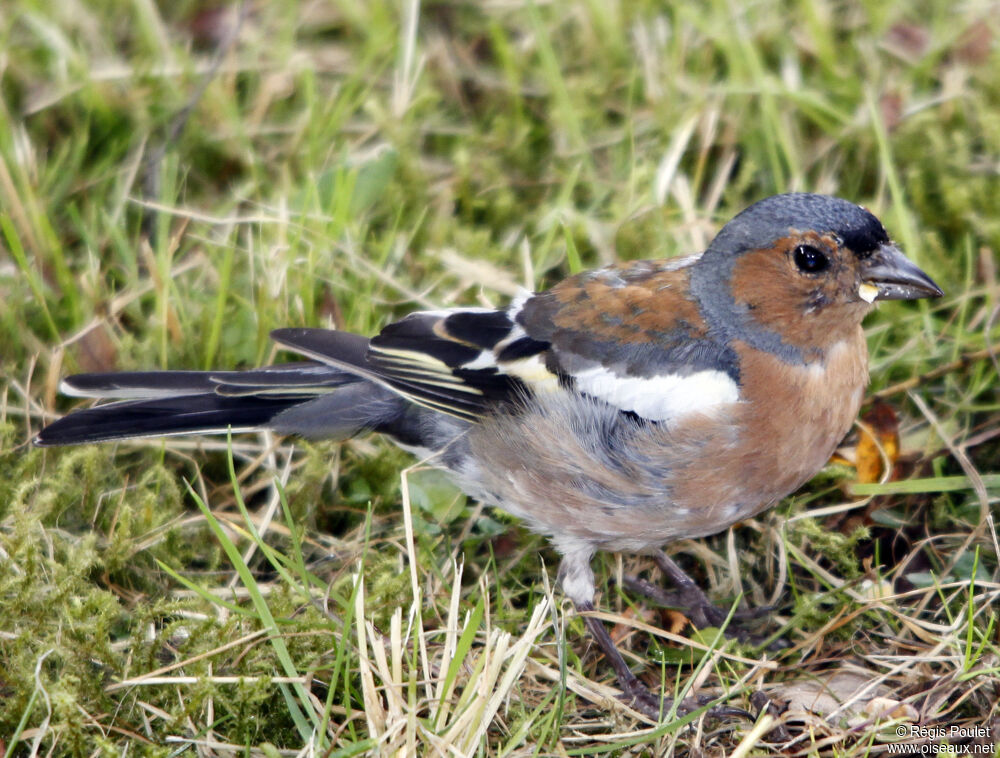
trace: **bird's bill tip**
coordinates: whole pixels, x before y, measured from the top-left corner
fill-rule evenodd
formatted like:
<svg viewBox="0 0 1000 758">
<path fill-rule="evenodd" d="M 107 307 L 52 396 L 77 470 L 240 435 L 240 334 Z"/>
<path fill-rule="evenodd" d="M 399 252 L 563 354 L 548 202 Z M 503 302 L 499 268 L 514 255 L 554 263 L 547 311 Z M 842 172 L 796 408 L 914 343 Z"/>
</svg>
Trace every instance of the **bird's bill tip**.
<svg viewBox="0 0 1000 758">
<path fill-rule="evenodd" d="M 911 261 L 894 244 L 885 244 L 874 251 L 863 263 L 863 281 L 859 288 L 859 297 L 868 302 L 887 300 L 907 300 L 943 296 L 944 292 L 940 288 L 928 275 Z"/>
</svg>

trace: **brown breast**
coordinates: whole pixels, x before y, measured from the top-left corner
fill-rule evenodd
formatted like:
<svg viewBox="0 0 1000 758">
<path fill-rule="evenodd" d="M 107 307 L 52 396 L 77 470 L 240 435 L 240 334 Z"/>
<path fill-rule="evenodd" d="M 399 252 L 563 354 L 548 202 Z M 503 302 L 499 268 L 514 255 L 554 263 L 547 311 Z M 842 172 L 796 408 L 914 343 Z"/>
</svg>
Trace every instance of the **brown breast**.
<svg viewBox="0 0 1000 758">
<path fill-rule="evenodd" d="M 752 516 L 799 488 L 823 467 L 856 418 L 868 380 L 867 349 L 860 326 L 854 335 L 828 349 L 825 362 L 791 367 L 768 354 L 737 344 L 744 381 L 735 423 L 740 430 L 740 443 L 720 446 L 717 454 L 694 459 L 677 481 L 673 494 L 678 505 L 691 504 L 705 519 L 700 529 L 693 523 L 692 529 L 709 534 Z"/>
</svg>

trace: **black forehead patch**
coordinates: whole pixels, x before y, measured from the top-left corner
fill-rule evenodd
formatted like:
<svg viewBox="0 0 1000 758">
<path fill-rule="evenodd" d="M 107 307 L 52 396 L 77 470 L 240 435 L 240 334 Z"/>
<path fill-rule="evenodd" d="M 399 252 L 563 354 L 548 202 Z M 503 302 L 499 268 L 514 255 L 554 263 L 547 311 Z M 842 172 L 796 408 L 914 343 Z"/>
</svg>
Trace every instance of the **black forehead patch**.
<svg viewBox="0 0 1000 758">
<path fill-rule="evenodd" d="M 889 242 L 888 234 L 878 219 L 865 209 L 858 207 L 866 215 L 861 224 L 848 226 L 837 232 L 844 242 L 845 246 L 859 256 L 866 256 L 882 245 Z"/>
<path fill-rule="evenodd" d="M 714 254 L 737 255 L 750 250 L 766 247 L 788 234 L 789 230 L 812 231 L 822 234 L 833 233 L 840 237 L 848 248 L 860 256 L 865 256 L 890 239 L 880 220 L 867 210 L 846 200 L 830 196 L 807 193 L 791 193 L 769 197 L 752 205 L 736 216 L 722 229 L 709 248 Z"/>
</svg>

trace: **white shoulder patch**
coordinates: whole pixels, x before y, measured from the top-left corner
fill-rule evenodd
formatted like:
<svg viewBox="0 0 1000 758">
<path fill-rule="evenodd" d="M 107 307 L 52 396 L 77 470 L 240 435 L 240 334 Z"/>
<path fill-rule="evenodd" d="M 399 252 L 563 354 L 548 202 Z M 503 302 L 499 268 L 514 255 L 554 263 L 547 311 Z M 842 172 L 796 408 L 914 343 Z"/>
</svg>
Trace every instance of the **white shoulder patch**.
<svg viewBox="0 0 1000 758">
<path fill-rule="evenodd" d="M 470 306 L 466 307 L 460 306 L 442 309 L 433 309 L 418 311 L 414 311 L 404 316 L 401 320 L 412 317 L 423 317 L 444 319 L 459 313 L 490 313 L 495 311 L 495 308 L 476 306 Z"/>
<path fill-rule="evenodd" d="M 725 371 L 705 370 L 686 375 L 670 374 L 652 377 L 622 377 L 603 367 L 597 367 L 582 371 L 574 376 L 579 391 L 601 399 L 622 410 L 634 412 L 640 417 L 654 421 L 675 421 L 687 414 L 706 411 L 718 406 L 739 402 L 739 387 Z"/>
<path fill-rule="evenodd" d="M 702 256 L 702 252 L 670 259 L 663 262 L 661 270 L 668 271 L 674 271 L 689 267 L 696 263 Z"/>
<path fill-rule="evenodd" d="M 511 299 L 506 309 L 512 320 L 516 317 L 516 315 L 523 307 L 526 302 L 537 294 L 537 293 L 525 288 L 520 288 L 519 292 Z"/>
</svg>

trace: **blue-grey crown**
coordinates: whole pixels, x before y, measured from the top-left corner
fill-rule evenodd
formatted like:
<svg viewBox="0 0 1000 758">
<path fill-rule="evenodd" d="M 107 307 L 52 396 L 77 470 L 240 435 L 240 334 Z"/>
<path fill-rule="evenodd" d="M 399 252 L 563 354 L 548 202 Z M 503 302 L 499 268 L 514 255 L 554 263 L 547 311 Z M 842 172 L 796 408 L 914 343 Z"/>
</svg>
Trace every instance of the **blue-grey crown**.
<svg viewBox="0 0 1000 758">
<path fill-rule="evenodd" d="M 737 255 L 746 251 L 770 246 L 773 242 L 788 235 L 790 229 L 838 235 L 855 255 L 864 256 L 889 241 L 888 234 L 878 219 L 866 209 L 841 198 L 811 193 L 788 193 L 769 197 L 750 206 L 733 218 L 719 233 L 708 248 L 709 255 Z"/>
</svg>

